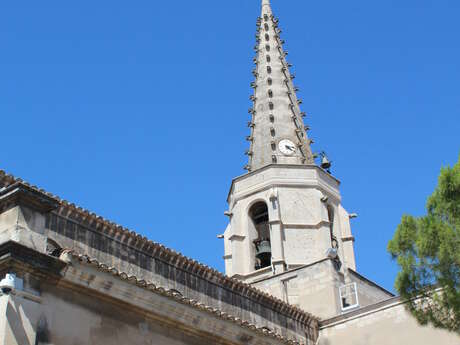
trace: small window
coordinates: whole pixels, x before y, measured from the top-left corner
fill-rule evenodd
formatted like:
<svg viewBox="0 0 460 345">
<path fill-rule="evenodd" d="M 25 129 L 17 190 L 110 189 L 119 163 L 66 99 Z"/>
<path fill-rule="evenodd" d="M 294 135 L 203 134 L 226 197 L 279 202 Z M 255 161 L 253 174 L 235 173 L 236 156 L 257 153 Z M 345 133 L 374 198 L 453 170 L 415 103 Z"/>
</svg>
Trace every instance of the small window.
<svg viewBox="0 0 460 345">
<path fill-rule="evenodd" d="M 275 128 L 273 127 L 271 127 L 270 132 L 271 136 L 274 137 L 275 137 L 276 133 Z"/>
<path fill-rule="evenodd" d="M 269 27 L 267 23 L 264 24 L 265 31 L 269 31 Z"/>
<path fill-rule="evenodd" d="M 267 52 L 270 51 L 270 45 L 266 45 L 265 47 Z"/>
<path fill-rule="evenodd" d="M 269 73 L 269 75 L 272 71 L 271 67 L 269 66 L 267 66 L 267 73 Z"/>
<path fill-rule="evenodd" d="M 264 16 L 264 20 L 267 22 L 269 19 L 269 17 L 266 13 Z"/>
<path fill-rule="evenodd" d="M 269 37 L 270 38 L 268 34 L 265 34 L 265 40 L 268 41 L 269 41 Z"/>
<path fill-rule="evenodd" d="M 352 283 L 350 284 L 344 285 L 339 288 L 339 293 L 342 306 L 342 311 L 347 311 L 354 308 L 359 307 L 358 295 L 357 290 L 357 285 L 356 283 Z"/>
<path fill-rule="evenodd" d="M 273 102 L 269 102 L 269 109 L 272 110 L 274 109 L 274 103 Z"/>
<path fill-rule="evenodd" d="M 273 91 L 272 90 L 268 90 L 268 94 L 269 98 L 273 98 Z"/>
<path fill-rule="evenodd" d="M 269 78 L 267 80 L 268 85 L 272 85 L 272 80 L 273 79 Z"/>
<path fill-rule="evenodd" d="M 267 55 L 266 58 L 267 62 L 271 62 L 271 58 L 270 55 Z"/>
</svg>

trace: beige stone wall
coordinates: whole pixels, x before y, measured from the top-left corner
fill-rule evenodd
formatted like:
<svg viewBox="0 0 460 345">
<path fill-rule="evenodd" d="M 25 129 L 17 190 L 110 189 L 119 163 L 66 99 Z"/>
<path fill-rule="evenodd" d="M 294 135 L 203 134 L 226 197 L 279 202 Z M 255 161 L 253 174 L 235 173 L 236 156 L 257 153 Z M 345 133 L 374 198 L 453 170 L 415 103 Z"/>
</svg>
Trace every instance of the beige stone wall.
<svg viewBox="0 0 460 345">
<path fill-rule="evenodd" d="M 327 259 L 322 261 L 296 269 L 274 276 L 270 275 L 262 279 L 253 282 L 252 285 L 268 293 L 281 299 L 290 304 L 298 306 L 304 310 L 307 310 L 322 319 L 330 318 L 341 314 L 342 310 L 339 295 L 339 287 L 345 284 L 345 277 L 332 260 Z M 349 270 L 347 283 L 356 281 L 359 301 L 359 306 L 363 307 L 387 300 L 393 297 L 391 293 L 387 291 L 353 271 Z"/>
<path fill-rule="evenodd" d="M 443 330 L 420 326 L 416 321 L 405 309 L 404 305 L 397 301 L 383 306 L 359 313 L 352 313 L 327 325 L 323 326 L 320 332 L 319 345 L 430 345 L 434 344 L 441 345 L 456 345 L 460 344 L 460 336 Z"/>
<path fill-rule="evenodd" d="M 123 310 L 100 300 L 96 301 L 76 294 L 64 294 L 52 288 L 49 292 L 42 294 L 40 303 L 18 296 L 2 296 L 3 302 L 7 299 L 6 316 L 6 326 L 4 330 L 4 341 L 1 345 L 43 345 L 47 344 L 58 345 L 112 345 L 116 344 L 145 345 L 149 344 L 160 345 L 210 344 L 214 343 L 202 338 L 193 336 L 150 320 L 141 314 L 133 313 L 127 310 Z"/>
<path fill-rule="evenodd" d="M 385 290 L 374 283 L 361 276 L 357 273 L 349 269 L 349 275 L 350 281 L 357 283 L 357 288 L 359 305 L 361 308 L 367 306 L 375 304 L 375 303 L 387 300 L 393 296 L 391 293 Z"/>
<path fill-rule="evenodd" d="M 253 283 L 252 285 L 289 303 L 308 311 L 321 318 L 327 318 L 337 315 L 340 311 L 340 305 L 338 297 L 338 288 L 343 281 L 343 277 L 336 269 L 331 260 L 325 260 L 315 264 L 294 270 Z"/>
</svg>

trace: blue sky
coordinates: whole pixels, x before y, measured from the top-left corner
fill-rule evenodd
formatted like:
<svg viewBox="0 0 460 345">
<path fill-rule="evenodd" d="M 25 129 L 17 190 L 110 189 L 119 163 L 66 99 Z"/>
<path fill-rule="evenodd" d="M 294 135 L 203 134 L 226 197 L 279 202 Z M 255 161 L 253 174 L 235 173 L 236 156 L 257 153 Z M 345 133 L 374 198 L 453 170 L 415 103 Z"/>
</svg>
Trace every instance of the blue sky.
<svg viewBox="0 0 460 345">
<path fill-rule="evenodd" d="M 8 1 L 0 4 L 0 117 L 2 121 L 0 156 L 0 167 L 26 180 L 216 268 L 223 270 L 223 243 L 215 237 L 226 227 L 226 197 L 231 179 L 243 173 L 245 155 L 251 75 L 256 18 L 260 12 L 259 0 L 210 1 L 105 1 Z M 341 1 L 272 0 L 273 10 L 278 17 L 300 93 L 316 151 L 325 150 L 334 162 L 333 174 L 341 180 L 344 207 L 360 216 L 352 222 L 358 267 L 361 273 L 391 289 L 397 269 L 385 249 L 403 213 L 422 215 L 426 199 L 435 186 L 440 168 L 456 162 L 460 152 L 460 2 L 455 0 Z"/>
</svg>

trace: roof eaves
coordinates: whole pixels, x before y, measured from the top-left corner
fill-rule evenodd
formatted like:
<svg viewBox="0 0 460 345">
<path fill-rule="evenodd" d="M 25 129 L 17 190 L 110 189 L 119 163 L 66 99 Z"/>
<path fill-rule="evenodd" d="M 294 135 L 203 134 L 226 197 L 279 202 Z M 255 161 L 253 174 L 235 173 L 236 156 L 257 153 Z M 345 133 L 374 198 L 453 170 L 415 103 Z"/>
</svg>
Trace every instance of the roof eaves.
<svg viewBox="0 0 460 345">
<path fill-rule="evenodd" d="M 111 267 L 89 256 L 80 254 L 74 251 L 68 251 L 69 254 L 83 264 L 92 266 L 100 271 L 111 274 L 120 279 L 128 282 L 140 288 L 146 289 L 152 292 L 172 299 L 182 304 L 188 305 L 194 308 L 208 313 L 225 320 L 229 321 L 262 335 L 277 339 L 288 345 L 302 345 L 304 344 L 296 340 L 286 338 L 264 327 L 258 327 L 255 325 L 228 314 L 220 310 L 201 303 L 195 300 L 186 298 L 176 290 L 168 290 L 164 288 L 140 279 L 133 275 L 128 275 L 127 273 L 118 271 L 115 267 Z"/>
<path fill-rule="evenodd" d="M 319 322 L 319 318 L 295 306 L 290 305 L 279 299 L 252 286 L 234 278 L 228 277 L 215 269 L 183 255 L 171 249 L 166 247 L 120 225 L 110 221 L 88 210 L 82 208 L 61 198 L 11 175 L 0 169 L 0 189 L 15 183 L 21 183 L 56 200 L 60 205 L 56 212 L 61 215 L 65 214 L 74 213 L 96 228 L 106 228 L 113 232 L 120 232 L 128 241 L 140 244 L 152 251 L 150 254 L 179 268 L 195 274 L 207 280 L 213 279 L 219 282 L 223 287 L 249 295 L 255 300 L 261 303 L 268 302 L 277 311 L 295 320 L 302 322 L 314 321 Z"/>
</svg>

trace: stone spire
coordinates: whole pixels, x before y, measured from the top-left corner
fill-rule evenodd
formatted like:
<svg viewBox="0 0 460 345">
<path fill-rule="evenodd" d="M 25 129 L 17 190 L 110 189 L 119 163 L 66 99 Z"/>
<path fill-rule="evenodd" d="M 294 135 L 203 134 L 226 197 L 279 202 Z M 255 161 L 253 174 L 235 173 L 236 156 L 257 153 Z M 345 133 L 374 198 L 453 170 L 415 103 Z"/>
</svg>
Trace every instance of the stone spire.
<svg viewBox="0 0 460 345">
<path fill-rule="evenodd" d="M 283 50 L 283 41 L 280 37 L 281 31 L 278 27 L 278 20 L 273 16 L 269 0 L 262 0 L 262 16 L 258 18 L 256 39 L 257 43 L 255 47 L 256 55 L 254 59 L 255 67 L 253 71 L 256 80 L 250 84 L 255 93 L 250 98 L 254 105 L 249 111 L 252 120 L 247 124 L 251 129 L 251 134 L 246 138 L 250 143 L 250 148 L 246 153 L 250 158 L 246 170 L 253 171 L 270 164 L 314 164 L 314 159 L 310 146 L 312 142 L 307 136 L 306 131 L 309 127 L 305 126 L 302 119 L 306 114 L 301 112 L 299 106 L 301 102 L 296 95 L 297 88 L 293 84 L 294 75 L 288 70 L 291 66 L 286 60 L 287 52 Z"/>
</svg>

